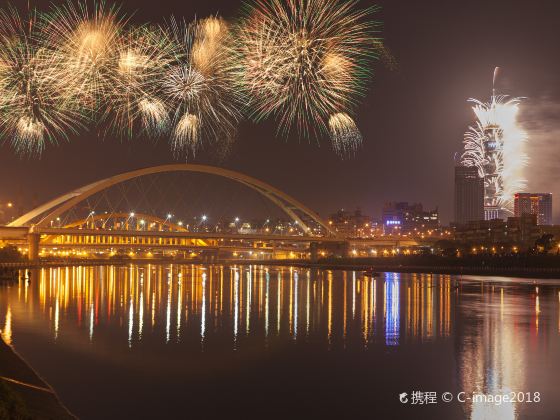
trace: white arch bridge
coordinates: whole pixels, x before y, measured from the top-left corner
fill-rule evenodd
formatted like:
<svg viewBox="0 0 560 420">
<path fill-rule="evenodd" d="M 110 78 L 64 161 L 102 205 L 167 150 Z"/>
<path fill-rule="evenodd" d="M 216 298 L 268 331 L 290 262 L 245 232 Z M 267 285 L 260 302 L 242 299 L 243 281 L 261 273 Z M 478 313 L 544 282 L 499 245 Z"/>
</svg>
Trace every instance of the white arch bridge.
<svg viewBox="0 0 560 420">
<path fill-rule="evenodd" d="M 55 253 L 70 256 L 112 255 L 151 256 L 155 252 L 186 258 L 203 257 L 214 260 L 250 256 L 254 258 L 315 258 L 318 254 L 345 255 L 353 245 L 394 248 L 419 245 L 414 241 L 388 238 L 354 241 L 339 237 L 319 215 L 299 201 L 269 184 L 241 173 L 217 167 L 191 164 L 171 164 L 146 168 L 125 173 L 89 184 L 54 199 L 23 215 L 6 226 L 0 227 L 0 241 L 16 244 L 26 250 L 31 261 L 39 260 L 40 256 Z M 186 227 L 147 214 L 135 215 L 145 223 L 141 225 L 129 223 L 129 215 L 124 213 L 93 215 L 67 223 L 63 226 L 53 227 L 53 222 L 85 202 L 91 197 L 112 187 L 144 176 L 176 172 L 186 172 L 204 174 L 228 179 L 252 189 L 283 211 L 299 228 L 296 235 L 260 233 L 241 234 L 229 233 L 192 232 Z"/>
</svg>

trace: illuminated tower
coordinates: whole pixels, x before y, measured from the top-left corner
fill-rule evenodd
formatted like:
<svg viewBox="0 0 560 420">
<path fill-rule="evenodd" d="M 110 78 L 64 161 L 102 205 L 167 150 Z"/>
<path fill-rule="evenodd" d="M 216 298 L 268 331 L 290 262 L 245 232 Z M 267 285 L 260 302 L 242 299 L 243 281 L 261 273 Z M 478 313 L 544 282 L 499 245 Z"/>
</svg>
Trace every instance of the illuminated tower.
<svg viewBox="0 0 560 420">
<path fill-rule="evenodd" d="M 491 118 L 487 126 L 483 127 L 484 140 L 483 144 L 485 157 L 484 162 L 484 217 L 487 220 L 497 219 L 506 217 L 503 213 L 508 211 L 500 205 L 500 198 L 503 192 L 503 180 L 501 170 L 503 167 L 503 131 L 495 118 Z M 490 112 L 496 114 L 495 90 L 493 90 Z"/>
<path fill-rule="evenodd" d="M 506 96 L 497 95 L 494 86 L 490 101 L 485 103 L 474 99 L 468 101 L 474 103 L 473 110 L 477 118 L 475 125 L 469 127 L 464 139 L 464 149 L 461 159 L 462 165 L 477 168 L 480 176 L 484 181 L 484 216 L 486 220 L 497 219 L 502 219 L 513 215 L 514 205 L 514 194 L 525 188 L 526 182 L 522 176 L 523 169 L 527 163 L 527 159 L 524 148 L 527 138 L 526 133 L 518 126 L 517 119 L 519 98 L 510 99 Z M 493 87 L 498 73 L 498 67 L 494 72 Z"/>
</svg>

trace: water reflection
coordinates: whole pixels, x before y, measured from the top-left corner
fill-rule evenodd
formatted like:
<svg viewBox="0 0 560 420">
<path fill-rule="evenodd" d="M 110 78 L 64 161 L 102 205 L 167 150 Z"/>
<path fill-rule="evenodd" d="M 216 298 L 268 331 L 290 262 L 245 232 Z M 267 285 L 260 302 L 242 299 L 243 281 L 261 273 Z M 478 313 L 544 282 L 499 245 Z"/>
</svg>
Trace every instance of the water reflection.
<svg viewBox="0 0 560 420">
<path fill-rule="evenodd" d="M 68 330 L 84 331 L 91 342 L 106 332 L 97 329 L 101 325 L 125 330 L 130 348 L 142 342 L 145 336 L 163 329 L 165 343 L 180 343 L 183 336 L 191 337 L 193 328 L 197 330 L 202 345 L 210 335 L 230 331 L 233 349 L 240 333 L 245 336 L 262 333 L 267 337 L 272 332 L 278 336 L 289 336 L 296 341 L 311 336 L 323 336 L 328 342 L 339 343 L 359 334 L 363 348 L 373 340 L 380 339 L 390 346 L 398 345 L 403 340 L 428 340 L 449 335 L 451 326 L 450 276 L 444 276 L 436 280 L 427 275 L 414 275 L 406 285 L 402 283 L 400 273 L 391 273 L 376 279 L 355 272 L 343 273 L 344 281 L 334 281 L 332 271 L 315 271 L 292 268 L 269 268 L 257 266 L 235 267 L 169 266 L 148 265 L 124 267 L 81 267 L 45 269 L 34 272 L 29 283 L 22 278 L 17 287 L 17 299 L 10 298 L 11 305 L 17 305 L 19 312 L 41 313 L 55 341 Z"/>
<path fill-rule="evenodd" d="M 531 366 L 543 356 L 539 352 L 545 342 L 551 340 L 550 344 L 557 343 L 557 335 L 553 329 L 552 310 L 544 316 L 538 287 L 526 286 L 523 293 L 509 293 L 507 297 L 503 286 L 481 287 L 480 295 L 465 295 L 465 310 L 461 315 L 461 322 L 465 329 L 463 334 L 457 337 L 460 341 L 460 371 L 461 387 L 467 395 L 496 394 L 513 396 L 517 399 L 528 399 L 527 393 L 534 397 L 533 393 L 538 392 L 542 395 L 541 389 L 546 386 L 546 378 L 527 379 L 536 375 L 531 370 Z M 482 398 L 466 403 L 465 407 L 472 420 L 487 419 L 517 419 L 521 409 L 527 409 L 527 404 L 508 401 L 496 404 Z M 552 304 L 553 292 L 547 294 Z"/>
<path fill-rule="evenodd" d="M 8 305 L 5 316 L 4 325 L 4 326 L 0 331 L 1 336 L 3 340 L 6 344 L 11 345 L 12 343 L 12 316 L 11 309 L 10 305 Z"/>
<path fill-rule="evenodd" d="M 257 266 L 222 266 L 132 265 L 128 267 L 73 267 L 33 271 L 30 281 L 22 277 L 16 286 L 0 288 L 0 334 L 4 341 L 18 348 L 18 338 L 31 332 L 49 342 L 89 348 L 93 354 L 96 344 L 115 353 L 124 346 L 128 355 L 149 350 L 159 357 L 170 348 L 178 348 L 181 354 L 254 351 L 260 347 L 263 351 L 278 345 L 314 346 L 315 351 L 338 352 L 383 350 L 385 355 L 370 363 L 383 363 L 384 358 L 399 357 L 399 349 L 429 348 L 445 357 L 450 353 L 455 357 L 447 375 L 465 395 L 537 391 L 543 392 L 559 382 L 548 377 L 549 367 L 542 368 L 543 351 L 559 350 L 560 318 L 560 292 L 557 285 L 539 286 L 531 284 L 516 286 L 489 281 L 458 281 L 453 276 L 441 275 L 387 273 L 373 279 L 360 273 Z M 539 408 L 515 403 L 491 404 L 480 401 L 468 401 L 460 407 L 466 419 L 516 419 L 525 411 Z M 410 378 L 402 377 L 404 391 Z M 399 364 L 406 365 L 409 360 L 399 360 Z"/>
<path fill-rule="evenodd" d="M 400 303 L 398 279 L 395 274 L 395 277 L 387 279 L 384 284 L 384 295 L 385 309 L 384 313 L 385 323 L 385 327 L 386 345 L 398 345 L 399 341 L 399 336 L 400 330 L 399 326 L 400 322 Z"/>
</svg>

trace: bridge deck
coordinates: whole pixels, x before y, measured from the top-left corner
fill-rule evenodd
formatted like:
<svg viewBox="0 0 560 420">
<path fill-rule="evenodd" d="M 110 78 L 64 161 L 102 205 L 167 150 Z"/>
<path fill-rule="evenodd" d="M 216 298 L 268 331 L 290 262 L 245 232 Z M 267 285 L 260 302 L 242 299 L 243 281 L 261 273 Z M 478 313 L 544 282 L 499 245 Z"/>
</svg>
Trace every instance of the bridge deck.
<svg viewBox="0 0 560 420">
<path fill-rule="evenodd" d="M 419 242 L 413 238 L 390 237 L 382 237 L 367 239 L 349 238 L 349 239 L 331 236 L 323 237 L 264 234 L 259 233 L 249 234 L 238 234 L 203 232 L 125 230 L 112 230 L 65 228 L 37 228 L 33 229 L 27 228 L 0 227 L 0 240 L 24 240 L 31 233 L 50 236 L 107 236 L 130 237 L 169 238 L 194 239 L 207 239 L 235 241 L 250 241 L 300 243 L 309 243 L 313 242 L 326 243 L 334 243 L 345 242 L 357 246 L 418 246 Z"/>
</svg>

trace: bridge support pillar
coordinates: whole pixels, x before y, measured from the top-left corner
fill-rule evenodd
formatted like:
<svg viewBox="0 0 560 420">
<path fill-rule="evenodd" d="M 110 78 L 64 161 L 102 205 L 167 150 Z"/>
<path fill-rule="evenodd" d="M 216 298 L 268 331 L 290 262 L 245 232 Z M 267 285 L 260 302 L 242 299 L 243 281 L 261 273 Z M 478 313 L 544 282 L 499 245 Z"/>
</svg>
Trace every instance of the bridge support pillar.
<svg viewBox="0 0 560 420">
<path fill-rule="evenodd" d="M 319 257 L 319 253 L 318 246 L 319 248 L 319 243 L 315 242 L 312 242 L 310 245 L 310 261 L 314 263 L 318 261 Z"/>
<path fill-rule="evenodd" d="M 34 262 L 38 260 L 39 258 L 39 252 L 40 234 L 30 233 L 28 236 L 28 257 L 29 261 Z"/>
</svg>

